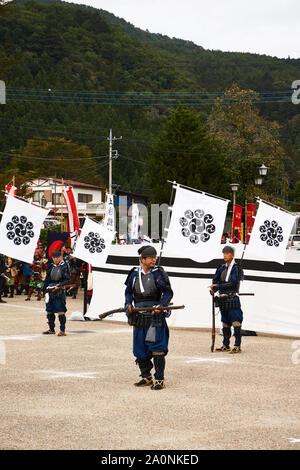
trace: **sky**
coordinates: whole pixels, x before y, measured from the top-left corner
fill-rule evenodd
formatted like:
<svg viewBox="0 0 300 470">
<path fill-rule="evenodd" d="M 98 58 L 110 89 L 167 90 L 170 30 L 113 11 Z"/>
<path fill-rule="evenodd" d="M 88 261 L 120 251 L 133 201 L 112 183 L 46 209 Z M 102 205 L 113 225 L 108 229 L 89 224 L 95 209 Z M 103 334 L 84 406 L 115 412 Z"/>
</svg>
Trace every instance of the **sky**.
<svg viewBox="0 0 300 470">
<path fill-rule="evenodd" d="M 144 30 L 191 41 L 207 49 L 235 52 L 248 52 L 262 54 L 284 58 L 300 58 L 300 0 L 216 0 L 212 1 L 204 0 L 74 0 L 70 3 L 84 4 L 108 11 L 119 17 Z"/>
</svg>

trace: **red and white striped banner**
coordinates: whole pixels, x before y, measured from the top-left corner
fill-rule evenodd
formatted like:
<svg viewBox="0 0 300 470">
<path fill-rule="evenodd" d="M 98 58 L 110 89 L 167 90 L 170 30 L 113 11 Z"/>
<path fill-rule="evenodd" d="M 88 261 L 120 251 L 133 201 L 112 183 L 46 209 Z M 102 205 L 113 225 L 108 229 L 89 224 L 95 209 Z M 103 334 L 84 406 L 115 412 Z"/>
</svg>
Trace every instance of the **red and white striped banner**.
<svg viewBox="0 0 300 470">
<path fill-rule="evenodd" d="M 78 235 L 80 232 L 80 226 L 75 199 L 72 187 L 67 187 L 69 188 L 63 188 L 63 192 L 64 198 L 66 202 L 68 212 L 69 222 L 69 230 L 71 233 L 77 231 Z"/>
</svg>

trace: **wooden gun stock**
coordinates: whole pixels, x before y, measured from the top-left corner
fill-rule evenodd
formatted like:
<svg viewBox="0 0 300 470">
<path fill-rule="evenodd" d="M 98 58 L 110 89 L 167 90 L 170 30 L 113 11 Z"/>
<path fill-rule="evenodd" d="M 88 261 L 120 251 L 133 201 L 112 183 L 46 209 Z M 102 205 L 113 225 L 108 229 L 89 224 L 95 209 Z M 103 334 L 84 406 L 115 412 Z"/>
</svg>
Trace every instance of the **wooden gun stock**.
<svg viewBox="0 0 300 470">
<path fill-rule="evenodd" d="M 184 305 L 178 306 L 173 306 L 169 305 L 171 306 L 161 307 L 162 306 L 154 307 L 145 307 L 133 308 L 130 313 L 150 312 L 154 313 L 154 310 L 158 310 L 161 312 L 167 310 L 169 310 L 182 309 L 186 307 Z M 101 320 L 112 314 L 126 311 L 124 307 L 121 307 L 121 308 L 108 311 L 103 313 L 99 315 L 99 319 Z"/>
</svg>

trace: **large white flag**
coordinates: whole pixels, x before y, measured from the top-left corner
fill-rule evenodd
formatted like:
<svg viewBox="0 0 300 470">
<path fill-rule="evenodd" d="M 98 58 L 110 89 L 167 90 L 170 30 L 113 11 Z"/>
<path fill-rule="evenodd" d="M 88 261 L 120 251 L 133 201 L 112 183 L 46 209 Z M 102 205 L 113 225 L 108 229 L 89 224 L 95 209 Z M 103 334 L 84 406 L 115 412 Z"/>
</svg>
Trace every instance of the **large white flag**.
<svg viewBox="0 0 300 470">
<path fill-rule="evenodd" d="M 177 186 L 170 225 L 168 229 L 168 234 L 164 251 L 164 256 L 174 256 L 183 255 L 188 258 L 200 262 L 207 262 L 215 258 L 219 254 L 221 240 L 223 233 L 227 209 L 229 201 L 198 192 L 187 190 Z"/>
<path fill-rule="evenodd" d="M 47 215 L 49 210 L 35 206 L 10 195 L 8 195 L 5 210 L 4 210 L 0 226 L 0 252 L 5 255 L 24 262 L 32 263 L 39 238 L 43 222 Z"/>
<path fill-rule="evenodd" d="M 245 259 L 260 259 L 268 261 L 274 261 L 284 265 L 287 243 L 294 224 L 296 216 L 282 210 L 269 205 L 260 200 L 249 243 L 245 250 Z"/>
<path fill-rule="evenodd" d="M 90 264 L 95 267 L 102 267 L 106 262 L 114 235 L 113 231 L 109 230 L 103 226 L 87 217 L 85 220 L 83 228 L 81 229 L 81 233 L 77 240 L 74 252 L 74 257 L 78 258 Z"/>
<path fill-rule="evenodd" d="M 115 217 L 114 200 L 114 196 L 111 194 L 107 193 L 106 196 L 106 204 L 104 221 L 103 223 L 104 227 L 111 231 L 115 232 Z"/>
</svg>

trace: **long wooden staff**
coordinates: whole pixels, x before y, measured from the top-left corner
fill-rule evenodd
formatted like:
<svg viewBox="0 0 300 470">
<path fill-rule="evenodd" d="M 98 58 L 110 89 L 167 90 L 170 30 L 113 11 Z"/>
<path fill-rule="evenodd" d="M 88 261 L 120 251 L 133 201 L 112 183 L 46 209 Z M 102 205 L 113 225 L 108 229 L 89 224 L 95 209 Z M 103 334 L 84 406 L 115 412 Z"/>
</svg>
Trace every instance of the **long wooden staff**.
<svg viewBox="0 0 300 470">
<path fill-rule="evenodd" d="M 214 297 L 214 293 L 212 293 L 212 337 L 211 352 L 214 352 L 215 340 L 215 308 Z"/>
</svg>

